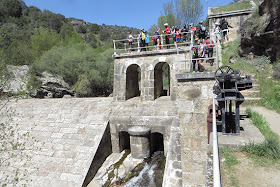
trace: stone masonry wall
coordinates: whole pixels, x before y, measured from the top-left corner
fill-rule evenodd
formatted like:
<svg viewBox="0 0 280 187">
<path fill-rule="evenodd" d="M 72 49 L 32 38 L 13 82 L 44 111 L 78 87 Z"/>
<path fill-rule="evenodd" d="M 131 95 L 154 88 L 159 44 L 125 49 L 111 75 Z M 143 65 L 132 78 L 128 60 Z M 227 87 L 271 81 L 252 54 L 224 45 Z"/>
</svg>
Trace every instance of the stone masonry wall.
<svg viewBox="0 0 280 187">
<path fill-rule="evenodd" d="M 231 41 L 236 40 L 240 32 L 240 28 L 243 23 L 250 17 L 251 11 L 252 10 L 248 10 L 244 11 L 243 10 L 239 11 L 226 12 L 218 14 L 210 14 L 209 13 L 211 13 L 211 9 L 208 13 L 209 23 L 209 29 L 211 34 L 212 32 L 211 37 L 215 38 L 213 32 L 214 34 L 215 23 L 219 23 L 222 18 L 225 18 L 227 22 L 228 20 L 229 25 L 233 27 L 234 28 L 229 28 L 229 38 Z M 208 8 L 210 9 L 212 8 Z"/>
<path fill-rule="evenodd" d="M 191 73 L 198 75 L 196 80 L 192 79 L 184 80 L 179 80 L 178 85 L 178 97 L 177 101 L 178 105 L 180 126 L 181 136 L 180 140 L 181 144 L 182 170 L 183 186 L 205 186 L 206 167 L 207 149 L 207 111 L 208 107 L 212 102 L 212 88 L 214 84 L 214 77 L 205 79 L 200 79 L 198 77 L 203 78 L 203 73 Z"/>
<path fill-rule="evenodd" d="M 175 54 L 155 55 L 149 56 L 129 57 L 115 58 L 114 65 L 114 101 L 125 101 L 126 83 L 126 73 L 127 69 L 130 65 L 135 64 L 139 66 L 141 70 L 141 80 L 140 89 L 141 87 L 140 94 L 141 100 L 145 101 L 148 100 L 154 100 L 154 70 L 156 65 L 161 62 L 165 62 L 169 64 L 170 68 L 170 94 L 173 100 L 175 100 L 177 91 L 176 90 L 177 85 L 175 75 L 179 73 L 185 72 L 189 70 L 189 62 L 185 63 L 179 61 L 182 60 L 189 59 L 189 53 L 183 52 L 185 53 Z"/>
</svg>

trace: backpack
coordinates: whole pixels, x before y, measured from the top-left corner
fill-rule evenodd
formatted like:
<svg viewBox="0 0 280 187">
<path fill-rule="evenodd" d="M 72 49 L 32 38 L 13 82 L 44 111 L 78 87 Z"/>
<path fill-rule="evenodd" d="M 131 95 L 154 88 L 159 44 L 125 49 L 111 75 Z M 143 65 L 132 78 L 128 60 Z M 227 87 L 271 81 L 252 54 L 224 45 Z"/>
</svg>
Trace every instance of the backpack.
<svg viewBox="0 0 280 187">
<path fill-rule="evenodd" d="M 145 40 L 145 35 L 142 31 L 141 36 L 142 40 Z"/>
<path fill-rule="evenodd" d="M 206 27 L 202 25 L 201 28 L 201 29 L 204 33 L 206 31 Z"/>
</svg>

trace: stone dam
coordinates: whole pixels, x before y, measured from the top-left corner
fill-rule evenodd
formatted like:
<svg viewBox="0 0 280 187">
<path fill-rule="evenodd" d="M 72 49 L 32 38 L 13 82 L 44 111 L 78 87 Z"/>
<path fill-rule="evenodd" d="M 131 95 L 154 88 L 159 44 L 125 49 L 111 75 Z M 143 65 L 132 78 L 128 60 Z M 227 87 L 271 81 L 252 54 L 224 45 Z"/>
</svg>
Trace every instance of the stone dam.
<svg viewBox="0 0 280 187">
<path fill-rule="evenodd" d="M 29 132 L 37 140 L 27 151 L 31 158 L 26 164 L 16 159 L 12 165 L 26 170 L 28 175 L 26 177 L 30 182 L 28 186 L 68 186 L 87 186 L 90 182 L 107 157 L 112 153 L 119 153 L 125 149 L 134 149 L 129 146 L 138 146 L 129 143 L 129 128 L 137 126 L 148 128 L 149 132 L 151 153 L 162 148 L 166 158 L 166 162 L 163 180 L 163 186 L 169 187 L 188 186 L 206 186 L 207 152 L 208 148 L 207 127 L 207 117 L 208 107 L 212 102 L 214 80 L 214 72 L 200 73 L 189 73 L 190 63 L 184 60 L 189 58 L 189 51 L 187 47 L 186 50 L 176 50 L 147 52 L 115 55 L 114 80 L 114 97 L 46 99 L 22 99 L 9 101 L 5 107 L 11 111 L 12 124 L 17 124 L 20 132 Z M 169 80 L 169 87 L 163 88 L 163 73 Z M 7 117 L 1 113 L 1 122 L 5 121 Z M 163 66 L 167 66 L 167 70 L 163 71 Z M 40 148 L 35 150 L 34 147 Z"/>
</svg>

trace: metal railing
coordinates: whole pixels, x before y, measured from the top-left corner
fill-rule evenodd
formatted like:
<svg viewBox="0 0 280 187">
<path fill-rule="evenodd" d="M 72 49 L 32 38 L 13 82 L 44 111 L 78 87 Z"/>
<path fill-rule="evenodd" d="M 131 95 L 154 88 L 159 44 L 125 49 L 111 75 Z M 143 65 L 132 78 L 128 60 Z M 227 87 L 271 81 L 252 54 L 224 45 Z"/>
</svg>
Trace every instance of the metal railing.
<svg viewBox="0 0 280 187">
<path fill-rule="evenodd" d="M 180 33 L 182 42 L 178 43 L 171 44 L 172 40 L 174 41 L 173 36 L 174 38 L 174 33 L 172 34 L 162 34 L 158 37 L 160 37 L 160 45 L 155 45 L 153 44 L 153 40 L 150 39 L 153 38 L 149 36 L 150 40 L 147 46 L 142 47 L 140 44 L 140 37 L 133 38 L 132 41 L 132 46 L 134 47 L 129 48 L 129 44 L 128 39 L 117 40 L 113 40 L 114 44 L 114 54 L 121 53 L 131 53 L 129 52 L 138 53 L 144 51 L 153 51 L 165 49 L 167 50 L 170 49 L 177 49 L 177 54 L 179 54 L 179 49 L 181 49 L 187 46 L 189 47 L 189 54 L 190 58 L 188 59 L 178 61 L 181 62 L 186 62 L 184 63 L 190 62 L 189 70 L 187 70 L 187 64 L 185 64 L 185 69 L 190 72 L 191 72 L 193 64 L 192 62 L 194 61 L 203 60 L 211 60 L 216 61 L 216 69 L 219 69 L 218 46 L 217 44 L 200 44 L 203 45 L 207 48 L 210 46 L 216 46 L 214 47 L 213 48 L 213 56 L 209 58 L 210 57 L 206 58 L 205 57 L 201 58 L 194 58 L 194 48 L 198 47 L 200 46 L 195 44 L 194 32 L 190 31 L 192 32 L 184 32 Z M 167 42 L 166 41 L 165 36 L 169 36 L 169 38 L 170 44 L 163 44 Z M 185 37 L 182 35 L 186 34 L 186 36 Z M 184 42 L 183 39 L 187 39 Z M 149 44 L 152 43 L 152 45 Z"/>
<path fill-rule="evenodd" d="M 215 95 L 216 94 L 213 94 L 213 111 L 212 109 L 213 117 L 213 121 L 212 125 L 213 133 L 212 132 L 213 140 L 213 186 L 216 187 L 221 187 L 220 169 L 219 160 L 218 142 L 217 132 L 216 115 Z"/>
<path fill-rule="evenodd" d="M 140 46 L 141 41 L 140 37 L 136 37 L 132 39 L 132 48 L 129 48 L 129 44 L 128 39 L 117 40 L 113 40 L 114 46 L 114 54 L 121 53 L 125 53 L 133 51 L 141 52 L 144 49 L 155 50 L 161 50 L 164 48 L 168 49 L 168 48 L 172 49 L 176 48 L 175 45 L 176 45 L 174 42 L 172 45 L 172 39 L 174 35 L 175 34 L 163 34 L 159 35 L 160 40 L 160 44 L 159 46 L 153 44 L 152 36 L 149 36 L 149 41 L 148 46 L 143 46 L 145 47 Z M 193 32 L 182 32 L 180 33 L 181 37 L 181 41 L 183 42 L 178 43 L 177 42 L 177 47 L 188 46 L 194 41 L 193 38 Z M 169 36 L 169 38 L 170 44 L 164 44 L 166 41 L 165 36 Z M 184 38 L 185 40 L 184 33 L 186 36 L 187 41 L 183 41 Z M 158 47 L 160 48 L 158 49 L 157 47 Z"/>
</svg>

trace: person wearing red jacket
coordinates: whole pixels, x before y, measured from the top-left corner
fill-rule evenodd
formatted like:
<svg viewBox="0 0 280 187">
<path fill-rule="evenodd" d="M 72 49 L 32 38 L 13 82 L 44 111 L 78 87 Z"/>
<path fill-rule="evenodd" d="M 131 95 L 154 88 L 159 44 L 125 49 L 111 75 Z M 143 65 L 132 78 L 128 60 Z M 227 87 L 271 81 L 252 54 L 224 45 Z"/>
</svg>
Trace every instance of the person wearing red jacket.
<svg viewBox="0 0 280 187">
<path fill-rule="evenodd" d="M 169 41 L 170 34 L 171 32 L 169 26 L 168 28 L 168 23 L 165 23 L 164 26 L 165 26 L 165 30 L 163 31 L 165 35 L 165 39 L 167 47 L 167 49 L 170 49 L 170 39 Z"/>
<path fill-rule="evenodd" d="M 210 38 L 209 34 L 208 36 L 207 34 L 207 39 L 205 41 L 206 46 L 206 50 L 208 54 L 208 58 L 212 58 L 213 56 L 214 41 L 211 39 Z M 214 60 L 215 59 L 209 59 L 210 65 L 213 66 Z"/>
</svg>

